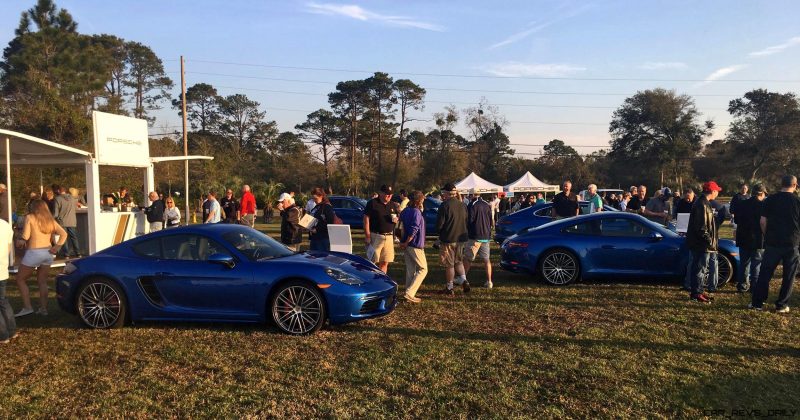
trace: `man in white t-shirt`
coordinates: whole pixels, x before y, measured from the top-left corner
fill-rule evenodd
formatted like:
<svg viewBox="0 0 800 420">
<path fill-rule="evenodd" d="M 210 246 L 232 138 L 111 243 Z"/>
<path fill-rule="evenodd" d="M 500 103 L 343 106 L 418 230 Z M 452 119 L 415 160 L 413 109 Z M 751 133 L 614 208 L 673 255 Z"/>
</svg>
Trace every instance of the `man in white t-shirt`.
<svg viewBox="0 0 800 420">
<path fill-rule="evenodd" d="M 10 256 L 9 252 L 13 238 L 13 231 L 10 224 L 6 221 L 0 218 L 0 344 L 5 344 L 9 343 L 10 339 L 16 337 L 16 325 L 13 310 L 6 296 L 6 289 L 7 281 L 9 277 L 8 270 Z"/>
</svg>

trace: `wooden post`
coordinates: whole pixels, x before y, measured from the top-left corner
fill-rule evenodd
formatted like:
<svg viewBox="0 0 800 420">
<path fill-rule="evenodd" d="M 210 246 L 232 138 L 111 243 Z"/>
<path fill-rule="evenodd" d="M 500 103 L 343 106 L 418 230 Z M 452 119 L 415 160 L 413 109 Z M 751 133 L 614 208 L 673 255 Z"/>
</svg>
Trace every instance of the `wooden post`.
<svg viewBox="0 0 800 420">
<path fill-rule="evenodd" d="M 185 224 L 189 225 L 190 221 L 189 217 L 190 209 L 189 178 L 188 149 L 187 124 L 186 88 L 184 62 L 184 57 L 180 56 L 181 78 L 181 90 L 182 112 L 182 127 L 184 156 L 184 169 L 185 173 L 184 178 L 184 189 L 185 211 L 184 216 Z"/>
</svg>

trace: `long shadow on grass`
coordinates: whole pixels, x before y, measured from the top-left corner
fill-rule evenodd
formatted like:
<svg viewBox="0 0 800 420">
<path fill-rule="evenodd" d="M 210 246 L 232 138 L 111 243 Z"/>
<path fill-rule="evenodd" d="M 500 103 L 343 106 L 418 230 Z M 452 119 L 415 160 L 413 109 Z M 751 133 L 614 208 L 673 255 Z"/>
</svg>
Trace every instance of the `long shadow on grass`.
<svg viewBox="0 0 800 420">
<path fill-rule="evenodd" d="M 589 339 L 550 335 L 534 336 L 511 334 L 494 334 L 479 332 L 466 332 L 439 330 L 432 330 L 398 327 L 379 327 L 367 325 L 356 325 L 348 328 L 354 330 L 360 330 L 383 334 L 392 334 L 404 337 L 413 337 L 443 339 L 448 340 L 454 339 L 459 340 L 541 344 L 555 346 L 573 345 L 580 347 L 609 347 L 632 351 L 647 350 L 665 353 L 680 351 L 695 353 L 736 357 L 740 356 L 761 358 L 772 356 L 800 357 L 800 349 L 790 347 L 762 348 L 737 347 L 728 345 L 722 346 L 714 346 L 697 343 L 662 343 L 617 339 Z"/>
</svg>

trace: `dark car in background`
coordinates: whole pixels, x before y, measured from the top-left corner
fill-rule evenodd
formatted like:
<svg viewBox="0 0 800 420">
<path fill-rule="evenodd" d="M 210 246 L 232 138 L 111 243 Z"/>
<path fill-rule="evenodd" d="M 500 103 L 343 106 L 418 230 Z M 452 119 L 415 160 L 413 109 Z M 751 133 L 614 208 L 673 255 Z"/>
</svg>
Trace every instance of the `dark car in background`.
<svg viewBox="0 0 800 420">
<path fill-rule="evenodd" d="M 365 199 L 354 196 L 329 196 L 329 199 L 336 215 L 342 219 L 343 223 L 349 225 L 353 229 L 363 229 L 363 215 L 367 202 Z"/>
<path fill-rule="evenodd" d="M 494 240 L 500 244 L 510 236 L 519 232 L 526 228 L 537 227 L 554 220 L 551 216 L 552 203 L 546 203 L 523 209 L 513 213 L 504 216 L 499 219 L 496 224 Z M 589 206 L 589 201 L 579 201 L 581 214 L 588 214 Z M 619 210 L 605 204 L 602 210 L 607 211 L 617 211 Z"/>
<path fill-rule="evenodd" d="M 353 229 L 363 229 L 363 213 L 368 201 L 362 198 L 354 196 L 328 196 L 337 216 L 342 219 L 343 223 L 348 225 Z M 436 235 L 436 219 L 441 200 L 431 197 L 426 197 L 423 204 L 424 208 L 423 215 L 426 225 L 426 231 L 427 235 Z"/>
</svg>

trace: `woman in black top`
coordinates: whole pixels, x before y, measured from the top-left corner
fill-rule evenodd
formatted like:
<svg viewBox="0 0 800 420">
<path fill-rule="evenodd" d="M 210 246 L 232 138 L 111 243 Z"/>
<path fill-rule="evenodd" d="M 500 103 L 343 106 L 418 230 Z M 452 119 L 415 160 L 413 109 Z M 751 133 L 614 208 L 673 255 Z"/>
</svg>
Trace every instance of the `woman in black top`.
<svg viewBox="0 0 800 420">
<path fill-rule="evenodd" d="M 317 187 L 312 190 L 312 198 L 317 205 L 311 210 L 310 214 L 317 219 L 316 225 L 311 229 L 309 234 L 310 246 L 310 250 L 315 251 L 330 251 L 330 243 L 327 226 L 329 224 L 334 223 L 335 214 L 332 206 L 324 190 L 320 187 Z"/>
</svg>

